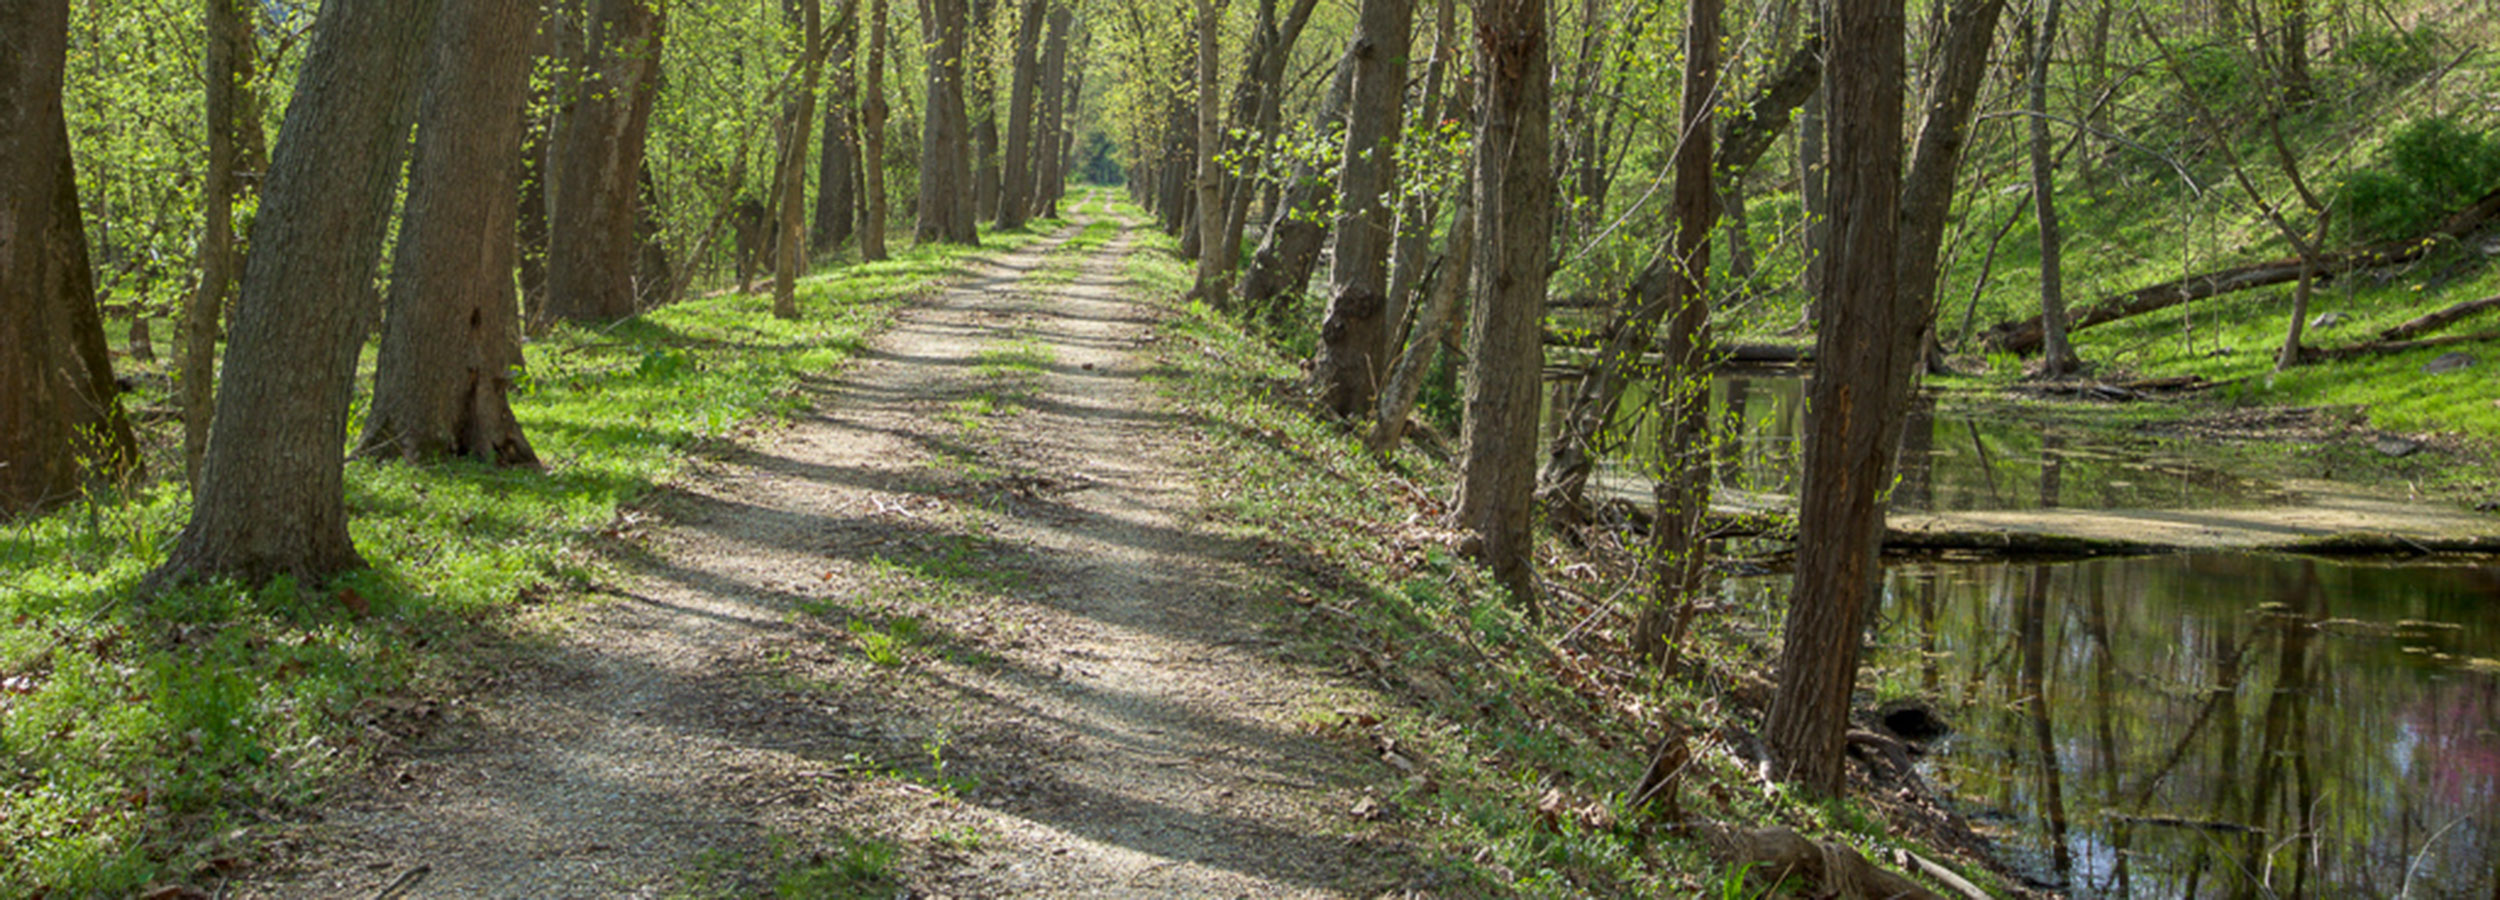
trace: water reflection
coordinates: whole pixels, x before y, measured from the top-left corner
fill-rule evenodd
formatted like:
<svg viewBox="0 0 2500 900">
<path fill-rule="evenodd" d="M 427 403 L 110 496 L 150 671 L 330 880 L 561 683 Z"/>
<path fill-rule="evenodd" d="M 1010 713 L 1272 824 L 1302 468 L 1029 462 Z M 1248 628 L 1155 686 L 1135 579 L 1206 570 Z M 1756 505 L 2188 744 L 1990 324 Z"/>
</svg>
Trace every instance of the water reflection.
<svg viewBox="0 0 2500 900">
<path fill-rule="evenodd" d="M 2295 502 L 2298 498 L 2268 481 L 2200 464 L 2159 440 L 2112 434 L 2076 434 L 2018 417 L 1938 412 L 1935 394 L 1918 394 L 1904 438 L 1900 476 L 1890 502 L 1896 511 L 2024 510 L 2063 507 L 2091 509 L 2241 508 Z M 1717 471 L 1722 502 L 1768 501 L 1793 494 L 1800 478 L 1804 429 L 1804 379 L 1796 376 L 1751 377 L 1726 373 L 1713 380 L 1713 400 L 1721 430 Z M 1625 398 L 1620 426 L 1632 429 L 1620 448 L 1632 457 L 1612 460 L 1599 481 L 1621 497 L 1648 498 L 1642 454 L 1654 452 L 1648 397 L 1636 393 Z"/>
<path fill-rule="evenodd" d="M 1926 759 L 1929 777 L 1966 799 L 1969 813 L 2035 876 L 2084 897 L 2196 898 L 2398 896 L 2488 898 L 2500 893 L 2500 662 L 2500 566 L 2354 564 L 2238 553 L 2077 562 L 1902 567 L 1889 573 L 1887 608 L 1869 634 L 1872 690 L 1933 697 L 1960 729 Z M 1731 596 L 1750 597 L 1767 635 L 1777 625 L 1786 578 L 1731 581 Z"/>
</svg>

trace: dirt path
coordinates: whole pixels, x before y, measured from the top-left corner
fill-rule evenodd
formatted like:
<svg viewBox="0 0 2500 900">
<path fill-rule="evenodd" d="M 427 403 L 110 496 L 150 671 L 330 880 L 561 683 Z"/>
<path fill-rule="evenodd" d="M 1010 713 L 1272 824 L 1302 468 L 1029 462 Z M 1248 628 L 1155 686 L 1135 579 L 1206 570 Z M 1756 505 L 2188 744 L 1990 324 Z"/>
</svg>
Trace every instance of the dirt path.
<svg viewBox="0 0 2500 900">
<path fill-rule="evenodd" d="M 1121 295 L 1126 232 L 1092 237 L 1008 254 L 903 319 L 840 381 L 812 386 L 820 413 L 729 455 L 651 502 L 637 578 L 333 805 L 290 847 L 293 865 L 239 891 L 238 896 L 365 896 L 422 868 L 409 897 L 759 896 L 1174 897 L 1378 896 L 1428 888 L 1429 876 L 1387 829 L 1348 814 L 1393 774 L 1353 745 L 1310 735 L 1296 721 L 1316 704 L 1365 702 L 1321 675 L 1275 661 L 1261 632 L 1273 609 L 1253 594 L 1244 548 L 1191 527 L 1193 496 L 1171 446 L 1186 435 L 1140 378 L 1156 315 Z"/>
</svg>

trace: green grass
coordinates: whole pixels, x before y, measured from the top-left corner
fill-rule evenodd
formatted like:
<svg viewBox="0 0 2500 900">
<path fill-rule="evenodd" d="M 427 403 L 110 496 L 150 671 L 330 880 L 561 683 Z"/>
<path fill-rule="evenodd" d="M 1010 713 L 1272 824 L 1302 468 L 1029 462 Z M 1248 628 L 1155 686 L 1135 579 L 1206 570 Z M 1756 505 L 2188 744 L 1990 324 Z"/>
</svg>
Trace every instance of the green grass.
<svg viewBox="0 0 2500 900">
<path fill-rule="evenodd" d="M 624 509 L 709 446 L 804 408 L 801 382 L 835 372 L 899 304 L 956 271 L 962 249 L 912 249 L 887 262 L 849 266 L 800 283 L 801 320 L 775 320 L 767 298 L 737 293 L 687 302 L 607 327 L 560 329 L 527 345 L 528 372 L 513 403 L 547 470 L 498 470 L 461 462 L 427 467 L 351 462 L 346 490 L 356 544 L 374 567 L 323 585 L 202 585 L 151 598 L 132 597 L 140 578 L 160 560 L 190 511 L 187 490 L 168 480 L 105 496 L 44 516 L 0 523 L 0 827 L 0 897 L 122 895 L 152 881 L 185 878 L 200 861 L 234 852 L 263 838 L 263 822 L 316 799 L 325 780 L 359 765 L 373 750 L 366 724 L 397 728 L 394 697 L 423 698 L 460 677 L 481 646 L 531 640 L 511 611 L 603 577 L 599 536 L 631 531 Z M 1029 243 L 1056 224 L 1040 223 L 1016 233 L 984 236 L 992 249 Z M 147 436 L 162 460 L 170 435 L 162 423 Z"/>
<path fill-rule="evenodd" d="M 1316 697 L 1291 715 L 1309 732 L 1372 750 L 1384 735 L 1416 769 L 1383 798 L 1398 809 L 1399 826 L 1452 881 L 1451 894 L 1547 897 L 1700 895 L 1727 875 L 1696 843 L 1649 828 L 1619 795 L 1636 781 L 1659 719 L 1672 717 L 1698 734 L 1746 720 L 1717 673 L 1753 672 L 1759 649 L 1706 622 L 1697 650 L 1715 673 L 1708 684 L 1617 678 L 1622 662 L 1604 627 L 1564 637 L 1590 611 L 1582 601 L 1556 600 L 1543 623 L 1525 614 L 1477 566 L 1454 553 L 1426 495 L 1444 496 L 1456 473 L 1416 453 L 1379 462 L 1342 429 L 1308 414 L 1292 355 L 1194 302 L 1176 310 L 1157 330 L 1169 338 L 1151 375 L 1178 411 L 1204 431 L 1191 457 L 1209 526 L 1260 550 L 1263 594 L 1275 598 L 1286 658 L 1393 688 L 1388 698 Z M 1707 749 L 1683 794 L 1687 811 L 1741 824 L 1786 824 L 1814 834 L 1838 830 L 1861 846 L 1910 846 L 1849 805 L 1814 804 L 1761 790 L 1726 753 Z M 1167 237 L 1141 228 L 1127 273 L 1152 296 L 1175 304 L 1190 282 Z M 1558 580 L 1593 597 L 1623 586 L 1620 578 L 1564 576 Z M 1539 809 L 1550 793 L 1562 802 L 1556 815 Z"/>
</svg>

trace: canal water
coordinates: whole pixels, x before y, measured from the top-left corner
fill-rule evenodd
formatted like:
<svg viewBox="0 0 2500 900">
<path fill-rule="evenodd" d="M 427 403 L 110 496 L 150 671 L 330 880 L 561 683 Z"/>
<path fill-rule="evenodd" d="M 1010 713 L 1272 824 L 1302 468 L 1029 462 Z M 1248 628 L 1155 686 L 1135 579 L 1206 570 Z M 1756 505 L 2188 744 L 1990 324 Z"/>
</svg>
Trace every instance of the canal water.
<svg viewBox="0 0 2500 900">
<path fill-rule="evenodd" d="M 1921 758 L 1922 770 L 2023 873 L 2079 898 L 2500 897 L 2500 562 L 2353 562 L 2253 553 L 2209 553 L 2048 563 L 1921 563 L 1888 569 L 1883 607 L 1869 631 L 1867 698 L 1924 697 L 1956 727 Z M 2239 508 L 2300 502 L 2274 479 L 2309 473 L 2199 461 L 2200 447 L 2143 436 L 2063 428 L 2024 417 L 1942 413 L 1927 399 L 1909 426 L 1891 505 L 1896 511 Z M 1780 502 L 1794 491 L 1802 455 L 1801 379 L 1720 377 L 1713 401 L 1728 429 L 1715 454 L 1721 502 Z M 1745 631 L 1773 640 L 1786 613 L 1787 576 L 1730 579 L 1724 586 Z M 1617 495 L 1647 497 L 1647 479 L 1636 462 L 1600 475 Z"/>
<path fill-rule="evenodd" d="M 1890 569 L 1882 611 L 1869 633 L 1867 690 L 1874 698 L 1926 697 L 1954 727 L 1919 764 L 2018 868 L 2079 898 L 2492 897 L 2500 893 L 2500 565 L 2358 563 L 2258 554 L 2197 554 L 2055 563 L 1921 564 Z M 1787 578 L 1732 579 L 1726 588 L 1764 636 L 1776 633 L 1786 608 Z"/>
</svg>

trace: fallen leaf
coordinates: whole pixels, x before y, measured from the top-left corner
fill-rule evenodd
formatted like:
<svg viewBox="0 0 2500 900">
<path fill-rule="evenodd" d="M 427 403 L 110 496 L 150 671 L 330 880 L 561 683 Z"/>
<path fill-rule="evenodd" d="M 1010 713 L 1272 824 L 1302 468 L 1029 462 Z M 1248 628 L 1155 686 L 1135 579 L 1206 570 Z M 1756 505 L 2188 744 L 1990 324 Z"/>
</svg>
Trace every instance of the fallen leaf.
<svg viewBox="0 0 2500 900">
<path fill-rule="evenodd" d="M 337 593 L 336 598 L 348 611 L 359 617 L 367 615 L 370 610 L 370 604 L 368 600 L 352 588 L 344 588 Z"/>
</svg>

